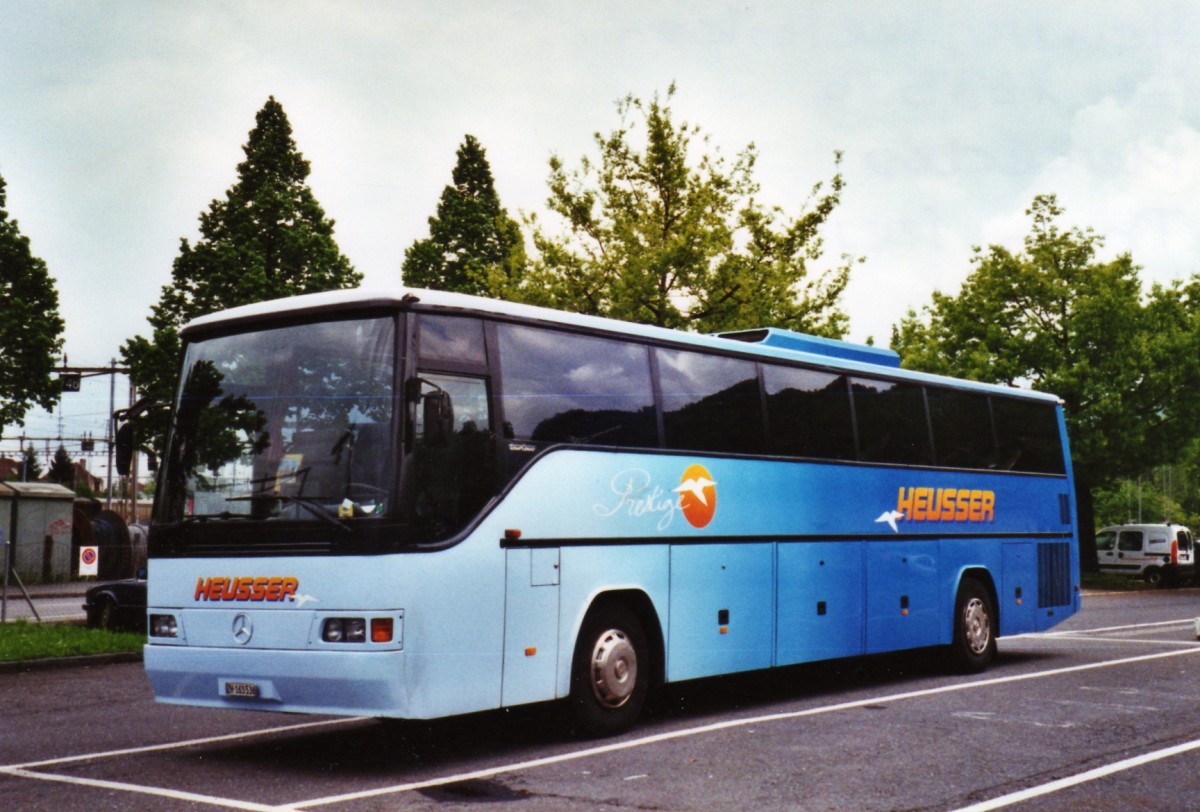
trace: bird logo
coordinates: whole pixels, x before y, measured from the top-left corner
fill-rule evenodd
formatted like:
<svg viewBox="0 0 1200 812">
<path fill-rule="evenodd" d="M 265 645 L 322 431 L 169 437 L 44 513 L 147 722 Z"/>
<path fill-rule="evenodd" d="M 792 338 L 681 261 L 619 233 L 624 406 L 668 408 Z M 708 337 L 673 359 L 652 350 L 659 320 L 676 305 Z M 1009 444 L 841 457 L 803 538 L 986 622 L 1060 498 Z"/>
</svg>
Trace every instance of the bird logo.
<svg viewBox="0 0 1200 812">
<path fill-rule="evenodd" d="M 685 518 L 693 527 L 702 528 L 709 524 L 714 516 L 717 504 L 716 482 L 708 470 L 700 464 L 692 464 L 682 474 L 679 486 L 672 491 L 679 495 L 678 500 L 679 507 Z"/>
<path fill-rule="evenodd" d="M 898 528 L 896 522 L 903 519 L 904 515 L 903 511 L 895 510 L 883 512 L 874 522 L 878 523 L 886 522 L 894 532 L 898 532 Z"/>
</svg>

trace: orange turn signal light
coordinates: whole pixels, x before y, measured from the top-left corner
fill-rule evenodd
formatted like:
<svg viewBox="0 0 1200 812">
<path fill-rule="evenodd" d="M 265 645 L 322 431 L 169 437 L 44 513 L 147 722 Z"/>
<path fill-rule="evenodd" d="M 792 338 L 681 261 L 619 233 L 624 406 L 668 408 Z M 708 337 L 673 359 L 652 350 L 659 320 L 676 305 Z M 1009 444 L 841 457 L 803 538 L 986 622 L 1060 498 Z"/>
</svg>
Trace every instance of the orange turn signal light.
<svg viewBox="0 0 1200 812">
<path fill-rule="evenodd" d="M 393 618 L 372 618 L 370 626 L 371 628 L 371 641 L 375 643 L 388 643 L 392 641 L 394 632 Z"/>
</svg>

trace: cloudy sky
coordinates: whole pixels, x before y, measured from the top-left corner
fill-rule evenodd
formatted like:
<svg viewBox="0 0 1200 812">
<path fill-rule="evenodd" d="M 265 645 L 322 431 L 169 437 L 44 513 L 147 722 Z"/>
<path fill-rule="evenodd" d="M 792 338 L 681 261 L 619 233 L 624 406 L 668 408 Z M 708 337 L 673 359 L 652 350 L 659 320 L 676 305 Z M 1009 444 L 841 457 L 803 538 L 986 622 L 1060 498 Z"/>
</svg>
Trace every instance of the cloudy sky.
<svg viewBox="0 0 1200 812">
<path fill-rule="evenodd" d="M 952 292 L 969 272 L 972 246 L 999 243 L 1018 249 L 1028 226 L 1023 213 L 1036 193 L 1054 192 L 1067 211 L 1064 225 L 1090 226 L 1107 238 L 1106 254 L 1131 253 L 1149 282 L 1184 278 L 1200 268 L 1200 5 L 1162 2 L 821 2 L 810 0 L 535 2 L 231 2 L 177 3 L 70 0 L 6 0 L 0 6 L 0 174 L 8 182 L 7 208 L 57 281 L 71 365 L 107 365 L 127 337 L 148 331 L 145 319 L 168 278 L 181 238 L 196 238 L 198 216 L 232 184 L 255 113 L 274 94 L 289 115 L 298 147 L 313 167 L 309 185 L 336 225 L 336 240 L 368 283 L 395 280 L 407 245 L 424 235 L 464 134 L 474 134 L 486 149 L 502 201 L 512 214 L 545 211 L 547 160 L 556 153 L 572 166 L 594 152 L 591 136 L 617 126 L 615 102 L 629 92 L 647 99 L 676 82 L 675 116 L 701 126 L 724 155 L 756 143 L 763 201 L 799 214 L 813 184 L 832 176 L 834 151 L 844 151 L 845 196 L 824 233 L 828 266 L 845 254 L 867 257 L 854 271 L 844 300 L 853 339 L 887 342 L 891 327 L 909 307 L 921 308 L 935 288 Z M 61 406 L 63 434 L 103 433 L 109 382 L 97 379 Z M 57 435 L 60 415 L 29 415 L 25 433 Z"/>
</svg>

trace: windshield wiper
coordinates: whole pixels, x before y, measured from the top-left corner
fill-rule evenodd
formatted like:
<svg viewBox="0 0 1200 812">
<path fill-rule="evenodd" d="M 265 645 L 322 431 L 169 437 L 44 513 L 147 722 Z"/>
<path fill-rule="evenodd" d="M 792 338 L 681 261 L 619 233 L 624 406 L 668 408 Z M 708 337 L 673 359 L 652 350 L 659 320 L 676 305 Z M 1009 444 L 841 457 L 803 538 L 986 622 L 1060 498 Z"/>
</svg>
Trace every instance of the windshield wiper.
<svg viewBox="0 0 1200 812">
<path fill-rule="evenodd" d="M 343 523 L 333 514 L 319 502 L 312 498 L 295 495 L 257 493 L 248 496 L 228 497 L 225 501 L 247 501 L 266 498 L 276 500 L 285 503 L 294 503 L 325 523 L 347 533 L 353 533 L 353 529 L 348 525 Z"/>
<path fill-rule="evenodd" d="M 352 527 L 342 522 L 326 508 L 315 500 L 307 497 L 291 495 L 277 495 L 273 497 L 283 502 L 293 503 L 305 509 L 311 514 L 326 523 L 348 533 L 353 533 Z"/>
</svg>

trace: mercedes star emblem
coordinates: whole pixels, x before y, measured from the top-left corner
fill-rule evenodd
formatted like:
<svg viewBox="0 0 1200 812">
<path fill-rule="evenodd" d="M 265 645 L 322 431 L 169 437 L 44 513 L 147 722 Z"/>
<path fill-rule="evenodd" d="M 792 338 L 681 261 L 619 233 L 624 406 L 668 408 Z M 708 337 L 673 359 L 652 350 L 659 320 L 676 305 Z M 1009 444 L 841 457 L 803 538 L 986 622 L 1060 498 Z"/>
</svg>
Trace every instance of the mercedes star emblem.
<svg viewBox="0 0 1200 812">
<path fill-rule="evenodd" d="M 253 624 L 251 619 L 246 613 L 239 613 L 233 620 L 232 628 L 233 636 L 236 642 L 242 645 L 248 644 L 253 635 Z"/>
</svg>

